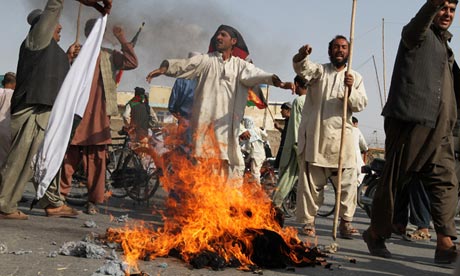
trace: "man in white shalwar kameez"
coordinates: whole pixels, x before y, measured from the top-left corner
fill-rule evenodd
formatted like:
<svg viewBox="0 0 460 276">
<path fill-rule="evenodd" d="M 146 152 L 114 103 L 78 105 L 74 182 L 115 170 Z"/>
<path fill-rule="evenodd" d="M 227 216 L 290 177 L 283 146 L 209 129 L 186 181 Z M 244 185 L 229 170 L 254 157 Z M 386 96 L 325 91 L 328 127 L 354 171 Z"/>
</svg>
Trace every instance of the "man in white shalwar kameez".
<svg viewBox="0 0 460 276">
<path fill-rule="evenodd" d="M 215 49 L 215 51 L 195 56 L 188 59 L 170 59 L 163 61 L 160 67 L 150 73 L 147 77 L 148 83 L 153 78 L 164 74 L 171 77 L 197 80 L 192 111 L 191 126 L 193 132 L 192 147 L 193 151 L 192 155 L 199 159 L 217 158 L 221 160 L 220 173 L 226 176 L 235 177 L 243 177 L 244 163 L 238 140 L 239 127 L 242 119 L 247 100 L 249 88 L 259 84 L 267 84 L 286 89 L 292 89 L 293 83 L 283 83 L 276 75 L 263 71 L 252 64 L 236 56 L 235 52 L 240 52 L 247 47 L 239 45 L 243 40 L 237 30 L 229 26 L 221 25 L 213 36 L 210 49 Z"/>
<path fill-rule="evenodd" d="M 336 184 L 342 123 L 343 101 L 346 85 L 350 90 L 348 101 L 348 117 L 346 121 L 343 156 L 342 192 L 340 202 L 340 214 L 339 237 L 350 239 L 359 232 L 351 224 L 355 211 L 357 202 L 356 176 L 356 159 L 351 120 L 352 112 L 360 112 L 368 105 L 362 77 L 359 73 L 351 70 L 350 74 L 346 74 L 346 66 L 349 50 L 349 43 L 345 36 L 336 36 L 329 44 L 329 51 L 330 63 L 320 64 L 310 61 L 309 56 L 312 50 L 311 45 L 304 45 L 294 57 L 293 62 L 295 72 L 309 82 L 310 90 L 306 97 L 299 129 L 298 146 L 298 153 L 303 162 L 299 164 L 299 181 L 297 195 L 297 220 L 304 225 L 302 229 L 303 233 L 310 236 L 315 236 L 315 217 L 324 199 L 324 187 L 329 176 Z"/>
</svg>

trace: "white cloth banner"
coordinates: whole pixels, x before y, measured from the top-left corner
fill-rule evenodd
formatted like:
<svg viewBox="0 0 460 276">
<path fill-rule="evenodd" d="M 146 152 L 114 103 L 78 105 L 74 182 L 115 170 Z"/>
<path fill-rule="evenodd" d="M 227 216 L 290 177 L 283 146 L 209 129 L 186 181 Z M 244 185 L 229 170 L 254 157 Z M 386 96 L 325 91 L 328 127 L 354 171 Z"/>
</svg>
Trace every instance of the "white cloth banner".
<svg viewBox="0 0 460 276">
<path fill-rule="evenodd" d="M 35 166 L 34 181 L 39 184 L 37 190 L 37 199 L 42 198 L 61 167 L 63 159 L 69 143 L 74 116 L 76 114 L 82 117 L 85 111 L 89 97 L 95 69 L 101 46 L 106 26 L 107 15 L 97 20 L 89 36 L 83 46 L 78 56 L 69 71 L 61 87 L 51 112 L 43 143 L 36 156 L 32 165 Z"/>
</svg>

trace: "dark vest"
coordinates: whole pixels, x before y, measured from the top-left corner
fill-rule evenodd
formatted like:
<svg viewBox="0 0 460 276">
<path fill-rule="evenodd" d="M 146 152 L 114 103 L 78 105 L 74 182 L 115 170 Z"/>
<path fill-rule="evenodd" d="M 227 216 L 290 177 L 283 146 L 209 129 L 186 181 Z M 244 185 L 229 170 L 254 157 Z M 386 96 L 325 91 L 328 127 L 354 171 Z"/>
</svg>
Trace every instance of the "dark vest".
<svg viewBox="0 0 460 276">
<path fill-rule="evenodd" d="M 148 104 L 149 103 L 139 103 L 135 104 L 130 102 L 131 110 L 131 124 L 135 126 L 136 128 L 140 128 L 146 130 L 149 128 L 150 114 L 150 108 Z"/>
<path fill-rule="evenodd" d="M 416 47 L 408 49 L 401 40 L 394 67 L 388 99 L 382 113 L 383 116 L 395 118 L 403 121 L 416 123 L 427 127 L 434 128 L 439 111 L 442 83 L 445 63 L 448 62 L 448 47 L 437 34 L 432 28 L 427 31 L 425 40 Z M 454 79 L 458 76 L 454 73 Z"/>
<path fill-rule="evenodd" d="M 11 112 L 15 113 L 27 107 L 34 105 L 39 105 L 52 106 L 56 98 L 61 86 L 70 67 L 67 55 L 53 38 L 50 44 L 44 49 L 36 51 L 31 51 L 25 47 L 25 40 L 21 45 L 17 70 L 17 84 L 11 100 Z"/>
</svg>

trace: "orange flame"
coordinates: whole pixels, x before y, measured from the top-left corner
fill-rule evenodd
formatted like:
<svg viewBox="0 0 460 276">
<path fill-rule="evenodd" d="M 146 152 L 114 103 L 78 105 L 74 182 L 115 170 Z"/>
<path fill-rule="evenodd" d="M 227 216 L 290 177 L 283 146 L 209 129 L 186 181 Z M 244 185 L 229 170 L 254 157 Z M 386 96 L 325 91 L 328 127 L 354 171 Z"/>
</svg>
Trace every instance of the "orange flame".
<svg viewBox="0 0 460 276">
<path fill-rule="evenodd" d="M 293 263 L 305 262 L 305 259 L 295 254 L 294 249 L 299 250 L 299 246 L 305 247 L 297 236 L 297 230 L 290 227 L 282 228 L 275 219 L 275 214 L 271 200 L 260 186 L 247 183 L 241 186 L 241 178 L 231 178 L 222 173 L 222 161 L 215 158 L 203 158 L 197 162 L 186 158 L 183 154 L 175 154 L 174 151 L 160 156 L 151 148 L 142 152 L 149 151 L 158 166 L 163 167 L 162 187 L 168 192 L 174 193 L 180 198 L 169 197 L 166 202 L 167 211 L 163 213 L 164 226 L 156 229 L 151 226 L 144 224 L 128 225 L 123 229 L 108 232 L 108 239 L 120 243 L 126 256 L 126 262 L 135 267 L 137 260 L 147 258 L 153 259 L 163 256 L 167 256 L 174 250 L 179 253 L 182 259 L 187 262 L 202 252 L 211 252 L 216 253 L 228 262 L 237 259 L 243 268 L 254 264 L 251 258 L 253 250 L 252 241 L 259 228 L 278 233 L 292 250 L 286 253 Z M 178 136 L 174 129 L 168 129 L 172 135 L 165 138 L 165 144 L 172 143 L 174 146 Z M 207 135 L 210 140 L 209 145 L 216 145 L 214 135 Z M 210 146 L 208 153 L 214 153 L 218 152 L 218 147 Z"/>
</svg>

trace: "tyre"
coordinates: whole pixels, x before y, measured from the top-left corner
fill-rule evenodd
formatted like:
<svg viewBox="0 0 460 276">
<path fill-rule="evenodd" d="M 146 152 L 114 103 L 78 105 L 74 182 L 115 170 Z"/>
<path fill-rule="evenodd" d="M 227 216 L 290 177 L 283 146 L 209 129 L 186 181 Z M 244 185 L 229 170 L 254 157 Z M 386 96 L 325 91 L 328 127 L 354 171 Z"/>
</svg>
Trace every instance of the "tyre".
<svg viewBox="0 0 460 276">
<path fill-rule="evenodd" d="M 363 203 L 363 208 L 370 219 L 372 211 L 372 203 L 380 178 L 376 177 L 370 180 L 367 186 L 367 188 L 365 192 L 364 191 L 364 196 L 361 200 Z"/>
<path fill-rule="evenodd" d="M 111 172 L 110 177 L 110 181 L 112 196 L 119 198 L 123 198 L 127 196 L 129 190 L 139 182 L 146 180 L 146 172 L 142 168 L 142 166 L 138 156 L 132 150 L 124 148 L 125 149 L 119 149 L 115 151 L 114 156 L 118 156 L 118 161 L 116 164 L 114 171 Z"/>
<path fill-rule="evenodd" d="M 330 179 L 329 180 L 328 178 L 327 183 L 324 187 L 324 194 L 323 192 L 324 198 L 323 203 L 319 209 L 317 213 L 317 215 L 321 216 L 322 217 L 327 217 L 333 214 L 335 210 L 336 196 L 336 190 L 335 186 Z"/>
<path fill-rule="evenodd" d="M 128 188 L 127 191 L 127 195 L 132 199 L 138 201 L 146 201 L 153 197 L 155 193 L 158 189 L 160 184 L 159 177 L 159 173 L 157 172 L 153 172 L 155 173 L 149 174 L 151 175 L 145 174 L 145 178 L 143 181 L 139 182 L 135 185 Z"/>
</svg>

